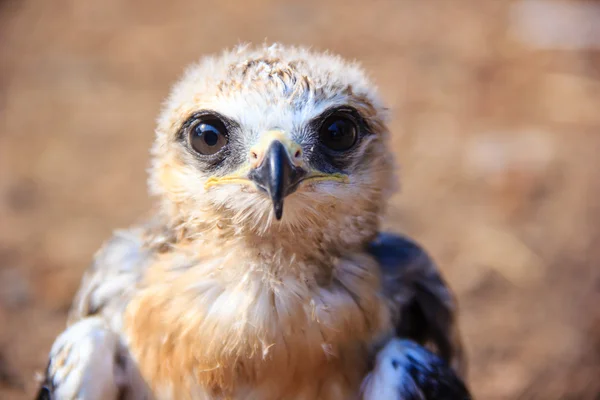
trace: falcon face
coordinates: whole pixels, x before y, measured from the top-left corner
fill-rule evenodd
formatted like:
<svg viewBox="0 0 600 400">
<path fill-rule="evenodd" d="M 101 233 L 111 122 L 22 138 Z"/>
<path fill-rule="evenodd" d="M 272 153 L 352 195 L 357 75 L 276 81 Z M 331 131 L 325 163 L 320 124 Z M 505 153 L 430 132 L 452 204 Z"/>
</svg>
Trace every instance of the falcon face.
<svg viewBox="0 0 600 400">
<path fill-rule="evenodd" d="M 171 93 L 159 121 L 151 182 L 154 192 L 165 198 L 167 207 L 182 220 L 217 221 L 222 225 L 228 223 L 240 230 L 251 230 L 264 233 L 272 226 L 282 229 L 314 228 L 318 232 L 328 220 L 375 227 L 392 179 L 391 157 L 385 146 L 387 137 L 382 108 L 361 69 L 334 56 L 310 53 L 305 50 L 270 46 L 255 51 L 243 47 L 216 58 L 210 58 L 191 68 Z"/>
</svg>

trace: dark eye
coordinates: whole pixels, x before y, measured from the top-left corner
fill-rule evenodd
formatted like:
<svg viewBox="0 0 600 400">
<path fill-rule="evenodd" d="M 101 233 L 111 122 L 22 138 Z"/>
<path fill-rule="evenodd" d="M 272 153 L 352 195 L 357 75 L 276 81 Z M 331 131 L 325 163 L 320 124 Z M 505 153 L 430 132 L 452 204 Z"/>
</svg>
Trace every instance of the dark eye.
<svg viewBox="0 0 600 400">
<path fill-rule="evenodd" d="M 210 116 L 211 117 L 200 118 L 196 124 L 192 126 L 189 135 L 190 144 L 193 149 L 200 154 L 205 155 L 213 155 L 223 148 L 228 143 L 227 130 L 223 122 L 216 117 Z"/>
<path fill-rule="evenodd" d="M 354 121 L 350 117 L 341 115 L 334 115 L 327 118 L 321 126 L 319 134 L 321 143 L 330 149 L 337 151 L 344 151 L 349 149 L 356 143 L 357 137 L 357 127 Z"/>
</svg>

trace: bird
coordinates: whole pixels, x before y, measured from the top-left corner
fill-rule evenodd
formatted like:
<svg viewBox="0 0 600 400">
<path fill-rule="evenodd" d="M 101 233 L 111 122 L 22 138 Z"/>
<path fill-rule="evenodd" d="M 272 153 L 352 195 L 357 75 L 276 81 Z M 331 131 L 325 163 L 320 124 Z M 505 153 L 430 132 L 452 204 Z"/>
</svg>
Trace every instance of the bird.
<svg viewBox="0 0 600 400">
<path fill-rule="evenodd" d="M 149 192 L 156 204 L 149 216 L 129 229 L 118 230 L 101 246 L 84 276 L 68 317 L 67 327 L 53 343 L 37 399 L 355 399 L 374 400 L 383 384 L 397 388 L 397 399 L 414 399 L 400 381 L 377 379 L 388 370 L 380 362 L 391 346 L 405 355 L 400 368 L 410 374 L 410 359 L 425 371 L 447 370 L 444 376 L 456 376 L 444 384 L 462 388 L 467 365 L 457 321 L 457 303 L 437 266 L 421 245 L 404 235 L 381 231 L 388 200 L 397 188 L 396 163 L 390 145 L 389 114 L 371 80 L 358 62 L 309 48 L 267 43 L 255 46 L 247 44 L 204 57 L 189 67 L 168 94 L 157 121 L 148 178 Z M 413 345 L 396 346 L 398 340 L 410 341 Z M 416 385 L 428 383 L 415 377 Z"/>
</svg>

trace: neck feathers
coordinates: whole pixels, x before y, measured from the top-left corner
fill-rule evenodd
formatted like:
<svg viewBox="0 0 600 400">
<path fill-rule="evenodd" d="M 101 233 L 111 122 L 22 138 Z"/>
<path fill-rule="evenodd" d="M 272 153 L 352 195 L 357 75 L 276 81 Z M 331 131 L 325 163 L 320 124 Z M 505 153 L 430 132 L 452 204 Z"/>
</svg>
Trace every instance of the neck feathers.
<svg viewBox="0 0 600 400">
<path fill-rule="evenodd" d="M 380 282 L 376 261 L 361 251 L 346 251 L 344 257 L 330 254 L 327 248 L 312 241 L 317 250 L 299 246 L 310 238 L 304 238 L 295 245 L 290 232 L 268 237 L 235 234 L 231 229 L 218 227 L 191 235 L 185 235 L 169 244 L 168 250 L 157 255 L 155 264 L 149 269 L 141 288 L 127 308 L 125 324 L 132 352 L 148 382 L 162 382 L 165 386 L 186 376 L 186 382 L 216 393 L 233 393 L 243 385 L 266 387 L 273 393 L 301 378 L 310 379 L 317 370 L 324 374 L 342 371 L 357 377 L 362 376 L 366 367 L 363 363 L 349 359 L 366 360 L 367 345 L 380 335 L 387 334 L 391 326 L 388 307 L 380 294 Z M 347 369 L 339 368 L 340 361 L 348 365 Z"/>
</svg>

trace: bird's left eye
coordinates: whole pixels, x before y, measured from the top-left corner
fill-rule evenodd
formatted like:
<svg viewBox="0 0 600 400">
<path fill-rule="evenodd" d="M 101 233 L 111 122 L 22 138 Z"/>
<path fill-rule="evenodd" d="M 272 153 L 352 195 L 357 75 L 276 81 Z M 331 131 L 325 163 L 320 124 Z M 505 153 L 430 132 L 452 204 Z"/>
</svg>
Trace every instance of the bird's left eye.
<svg viewBox="0 0 600 400">
<path fill-rule="evenodd" d="M 225 146 L 228 142 L 226 127 L 222 121 L 215 117 L 206 118 L 200 119 L 196 125 L 194 125 L 190 131 L 189 138 L 190 144 L 193 149 L 200 154 L 205 155 L 211 155 L 215 154 Z"/>
<path fill-rule="evenodd" d="M 350 117 L 343 115 L 334 115 L 327 118 L 322 124 L 319 133 L 320 142 L 330 149 L 337 151 L 343 151 L 348 150 L 357 142 L 357 127 L 354 121 Z"/>
</svg>

